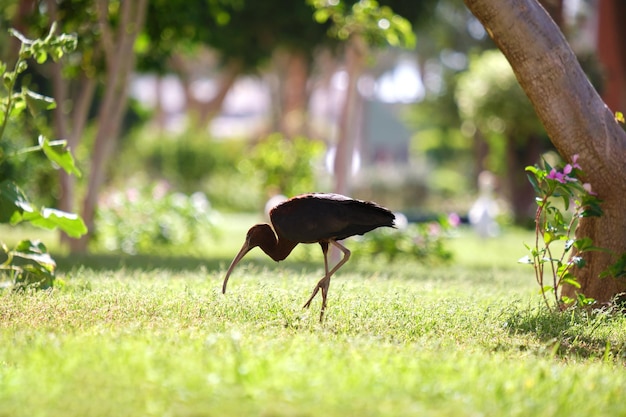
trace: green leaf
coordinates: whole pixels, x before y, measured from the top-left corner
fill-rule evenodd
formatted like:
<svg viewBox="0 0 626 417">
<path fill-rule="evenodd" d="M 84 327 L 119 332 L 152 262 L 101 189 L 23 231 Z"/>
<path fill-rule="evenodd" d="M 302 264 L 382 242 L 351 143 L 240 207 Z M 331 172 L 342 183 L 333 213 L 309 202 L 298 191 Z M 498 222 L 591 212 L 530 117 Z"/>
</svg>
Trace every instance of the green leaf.
<svg viewBox="0 0 626 417">
<path fill-rule="evenodd" d="M 23 240 L 17 244 L 13 250 L 7 252 L 8 259 L 1 267 L 4 269 L 10 269 L 16 272 L 15 281 L 16 287 L 35 286 L 42 289 L 52 287 L 55 277 L 56 263 L 49 254 L 45 245 L 41 241 Z"/>
<path fill-rule="evenodd" d="M 557 275 L 561 276 L 563 278 L 572 275 L 566 271 L 569 267 L 569 265 L 568 264 L 564 264 L 560 262 L 559 263 L 557 270 Z"/>
<path fill-rule="evenodd" d="M 553 241 L 554 239 L 554 235 L 550 231 L 546 231 L 543 235 L 543 239 L 546 245 L 547 245 Z"/>
<path fill-rule="evenodd" d="M 576 256 L 572 257 L 571 261 L 577 268 L 581 268 L 585 266 L 586 265 L 586 261 L 584 258 Z"/>
<path fill-rule="evenodd" d="M 587 237 L 583 237 L 578 239 L 574 242 L 574 246 L 577 250 L 581 251 L 584 251 L 593 246 L 593 241 L 591 238 Z"/>
<path fill-rule="evenodd" d="M 540 289 L 540 293 L 543 293 L 549 292 L 547 293 L 554 292 L 554 287 L 552 286 L 544 286 Z"/>
<path fill-rule="evenodd" d="M 20 258 L 34 261 L 44 269 L 49 272 L 54 272 L 56 267 L 56 263 L 49 254 L 45 245 L 41 241 L 23 240 L 17 244 L 12 253 L 14 257 L 19 256 Z"/>
<path fill-rule="evenodd" d="M 534 264 L 533 260 L 528 256 L 524 256 L 518 260 L 518 263 L 526 264 L 530 264 L 530 265 Z"/>
<path fill-rule="evenodd" d="M 553 167 L 544 159 L 543 158 L 543 162 L 545 167 L 545 172 L 549 172 L 551 171 Z"/>
<path fill-rule="evenodd" d="M 582 288 L 581 287 L 581 284 L 579 283 L 575 277 L 572 276 L 570 277 L 563 278 L 562 283 L 571 285 L 572 286 L 578 289 Z"/>
<path fill-rule="evenodd" d="M 87 233 L 88 230 L 84 222 L 81 217 L 73 213 L 69 213 L 54 209 L 43 207 L 40 212 L 28 213 L 23 216 L 24 221 L 28 221 L 32 224 L 39 227 L 49 229 L 54 229 L 59 228 L 71 237 L 77 238 Z"/>
<path fill-rule="evenodd" d="M 315 11 L 313 15 L 316 22 L 322 24 L 326 22 L 330 17 L 330 12 L 326 9 L 319 9 Z"/>
<path fill-rule="evenodd" d="M 588 306 L 594 304 L 596 300 L 592 298 L 584 296 L 586 295 L 579 293 L 577 295 L 577 299 L 578 305 L 583 307 Z"/>
<path fill-rule="evenodd" d="M 562 196 L 564 207 L 564 208 L 567 212 L 568 209 L 569 211 L 570 199 L 569 195 L 563 194 Z"/>
<path fill-rule="evenodd" d="M 41 49 L 35 52 L 35 58 L 38 64 L 42 64 L 46 62 L 47 60 L 47 53 L 45 50 Z"/>
<path fill-rule="evenodd" d="M 617 260 L 604 271 L 599 274 L 600 278 L 605 278 L 610 276 L 617 278 L 622 278 L 626 276 L 626 253 L 623 253 Z"/>
<path fill-rule="evenodd" d="M 32 212 L 34 210 L 23 191 L 14 183 L 8 180 L 6 180 L 0 183 L 0 223 L 5 223 L 16 224 L 21 222 L 23 212 Z"/>
<path fill-rule="evenodd" d="M 535 175 L 533 175 L 527 174 L 527 177 L 533 189 L 537 195 L 542 195 L 542 192 L 537 181 L 537 179 Z M 526 170 L 529 170 L 529 168 L 533 168 L 537 169 L 534 167 L 527 167 Z"/>
<path fill-rule="evenodd" d="M 50 141 L 41 134 L 39 137 L 39 143 L 48 159 L 60 167 L 69 174 L 73 174 L 80 178 L 82 174 L 75 164 L 74 159 L 67 144 L 67 141 L 63 140 Z"/>
<path fill-rule="evenodd" d="M 40 210 L 35 209 L 30 203 L 26 196 L 18 186 L 11 181 L 5 180 L 0 185 L 0 223 L 4 223 L 17 224 L 24 221 L 29 222 L 36 226 L 48 229 L 54 229 L 59 228 L 72 237 L 79 237 L 87 233 L 87 228 L 84 222 L 78 215 L 44 207 Z"/>
<path fill-rule="evenodd" d="M 594 196 L 590 195 L 583 195 L 581 204 L 584 208 L 580 215 L 583 217 L 600 217 L 603 215 L 603 211 L 600 206 L 601 200 Z"/>
<path fill-rule="evenodd" d="M 399 38 L 396 33 L 390 31 L 386 33 L 386 41 L 392 46 L 396 46 L 400 45 L 401 42 Z"/>
<path fill-rule="evenodd" d="M 10 119 L 19 117 L 27 106 L 24 98 L 21 94 L 17 93 L 15 93 L 12 98 L 13 98 L 13 105 L 10 112 L 9 117 Z"/>
<path fill-rule="evenodd" d="M 22 90 L 23 96 L 25 100 L 30 113 L 34 116 L 38 115 L 41 111 L 54 109 L 56 107 L 56 103 L 54 99 L 34 92 L 25 87 Z"/>
</svg>

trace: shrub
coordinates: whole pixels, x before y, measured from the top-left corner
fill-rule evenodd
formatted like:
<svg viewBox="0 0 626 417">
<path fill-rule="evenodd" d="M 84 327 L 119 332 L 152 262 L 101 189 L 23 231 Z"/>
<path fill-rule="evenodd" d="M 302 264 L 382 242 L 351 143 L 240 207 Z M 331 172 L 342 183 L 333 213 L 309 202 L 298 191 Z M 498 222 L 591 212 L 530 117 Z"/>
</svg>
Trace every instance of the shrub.
<svg viewBox="0 0 626 417">
<path fill-rule="evenodd" d="M 526 246 L 530 254 L 519 261 L 533 265 L 536 279 L 547 307 L 551 308 L 547 296 L 550 292 L 554 297 L 555 310 L 563 304 L 584 306 L 592 304 L 594 300 L 579 292 L 576 301 L 560 295 L 560 289 L 565 283 L 580 289 L 577 278 L 573 274 L 574 267 L 583 268 L 586 262 L 583 256 L 586 252 L 603 249 L 594 246 L 592 240 L 587 237 L 576 237 L 574 233 L 580 217 L 601 216 L 600 201 L 588 183 L 582 183 L 579 178 L 584 174 L 577 163 L 578 155 L 574 155 L 571 164 L 566 164 L 562 169 L 551 166 L 544 160 L 544 167 L 530 166 L 525 169 L 530 173 L 528 177 L 537 195 L 536 201 L 537 207 L 535 219 L 535 243 Z M 562 247 L 554 247 L 558 242 L 563 243 Z"/>
<path fill-rule="evenodd" d="M 218 214 L 212 208 L 205 194 L 197 192 L 190 195 L 169 192 L 167 184 L 162 181 L 153 186 L 142 189 L 131 188 L 124 191 L 113 191 L 106 196 L 98 209 L 95 238 L 96 243 L 111 251 L 121 251 L 129 254 L 152 253 L 157 249 L 166 249 L 170 251 L 174 248 L 185 249 L 200 243 L 202 238 L 206 236 L 215 237 L 217 232 L 215 221 Z"/>
<path fill-rule="evenodd" d="M 401 229 L 381 228 L 360 237 L 361 243 L 355 250 L 356 253 L 365 254 L 369 256 L 382 257 L 390 262 L 397 258 L 409 257 L 428 264 L 446 263 L 452 260 L 452 252 L 445 247 L 445 239 L 451 236 L 451 232 L 459 223 L 458 216 L 453 214 L 447 217 L 442 217 L 434 221 L 423 223 L 413 223 Z"/>
<path fill-rule="evenodd" d="M 22 189 L 15 181 L 4 175 L 13 169 L 6 161 L 37 152 L 41 152 L 51 163 L 71 174 L 80 175 L 65 140 L 50 141 L 46 136 L 46 129 L 40 125 L 39 118 L 43 111 L 53 109 L 56 104 L 52 98 L 41 95 L 31 90 L 23 83 L 21 90 L 17 91 L 18 78 L 25 72 L 28 66 L 27 61 L 32 58 L 41 65 L 50 58 L 57 60 L 76 47 L 76 37 L 64 34 L 56 36 L 54 23 L 46 38 L 31 40 L 14 30 L 9 32 L 21 42 L 18 57 L 12 70 L 0 60 L 0 74 L 2 81 L 0 85 L 0 139 L 15 126 L 28 126 L 39 132 L 37 145 L 31 146 L 3 140 L 0 149 L 0 197 L 0 223 L 8 223 L 14 225 L 25 222 L 41 228 L 60 229 L 73 237 L 80 237 L 88 231 L 80 216 L 45 207 L 39 208 L 32 204 Z M 15 288 L 30 286 L 44 289 L 54 284 L 56 265 L 45 245 L 37 240 L 23 240 L 11 249 L 0 241 L 3 254 L 6 258 L 0 265 L 0 271 L 6 272 Z M 11 153 L 5 154 L 8 149 Z"/>
<path fill-rule="evenodd" d="M 248 175 L 261 177 L 263 193 L 267 196 L 277 192 L 290 196 L 312 191 L 316 189 L 313 161 L 323 152 L 323 146 L 321 142 L 302 137 L 296 137 L 288 141 L 281 133 L 273 133 L 256 145 L 249 154 L 249 158 L 243 159 L 240 165 L 243 172 Z"/>
</svg>

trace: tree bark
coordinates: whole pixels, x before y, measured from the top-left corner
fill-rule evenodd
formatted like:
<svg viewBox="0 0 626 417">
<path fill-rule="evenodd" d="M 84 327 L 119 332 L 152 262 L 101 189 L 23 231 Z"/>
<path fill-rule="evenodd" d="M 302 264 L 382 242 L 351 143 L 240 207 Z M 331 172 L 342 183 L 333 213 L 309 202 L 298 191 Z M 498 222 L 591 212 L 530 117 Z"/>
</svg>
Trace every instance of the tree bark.
<svg viewBox="0 0 626 417">
<path fill-rule="evenodd" d="M 506 145 L 506 188 L 504 193 L 510 202 L 513 216 L 514 224 L 522 226 L 528 226 L 531 224 L 530 219 L 534 219 L 536 206 L 535 205 L 535 194 L 531 185 L 528 180 L 525 170 L 526 166 L 535 164 L 540 158 L 543 151 L 541 144 L 542 138 L 535 135 L 527 136 L 523 142 L 514 137 L 508 137 Z"/>
<path fill-rule="evenodd" d="M 465 0 L 466 5 L 481 22 L 490 36 L 509 61 L 520 84 L 530 99 L 552 142 L 561 155 L 568 161 L 576 154 L 580 155 L 579 163 L 586 175 L 585 179 L 603 201 L 604 216 L 597 218 L 582 218 L 576 232 L 578 238 L 587 236 L 593 239 L 594 245 L 612 250 L 613 255 L 600 252 L 585 254 L 587 266 L 575 272 L 582 286 L 580 290 L 568 286 L 563 289 L 565 295 L 572 296 L 578 291 L 601 302 L 608 302 L 616 295 L 626 290 L 626 281 L 613 278 L 600 279 L 599 275 L 620 255 L 626 251 L 626 213 L 623 209 L 626 205 L 626 134 L 586 77 L 575 56 L 559 29 L 543 8 L 534 0 Z"/>
<path fill-rule="evenodd" d="M 598 57 L 602 64 L 604 72 L 604 86 L 602 94 L 604 100 L 611 110 L 624 112 L 626 108 L 626 50 L 623 41 L 626 31 L 624 24 L 626 17 L 626 4 L 621 0 L 601 0 L 598 5 Z"/>
<path fill-rule="evenodd" d="M 358 95 L 357 86 L 357 81 L 363 70 L 367 51 L 367 46 L 363 38 L 357 35 L 352 35 L 346 45 L 346 70 L 348 79 L 345 99 L 339 121 L 337 142 L 333 169 L 334 173 L 335 184 L 334 191 L 340 194 L 348 194 L 349 190 L 349 181 L 352 170 L 352 158 L 355 146 L 355 142 L 354 133 Z"/>
<path fill-rule="evenodd" d="M 188 113 L 191 115 L 191 124 L 196 129 L 205 129 L 210 121 L 218 114 L 229 92 L 241 74 L 243 69 L 243 64 L 241 60 L 237 58 L 228 58 L 223 67 L 219 76 L 217 92 L 210 100 L 206 101 L 199 100 L 194 96 L 193 89 L 193 82 L 195 77 L 193 67 L 197 66 L 199 62 L 192 61 L 186 56 L 174 52 L 171 58 L 171 62 L 174 69 L 184 86 L 185 96 Z"/>
<path fill-rule="evenodd" d="M 219 86 L 216 95 L 209 101 L 199 106 L 198 127 L 205 128 L 210 121 L 219 113 L 228 94 L 239 77 L 241 73 L 243 66 L 241 61 L 232 57 L 226 64 L 219 80 Z"/>
<path fill-rule="evenodd" d="M 97 2 L 100 25 L 102 44 L 106 60 L 107 70 L 104 95 L 98 114 L 98 128 L 95 139 L 91 162 L 87 193 L 83 202 L 82 217 L 89 230 L 88 234 L 80 238 L 71 241 L 70 248 L 72 252 L 85 252 L 90 238 L 93 232 L 98 193 L 105 179 L 106 166 L 121 128 L 122 118 L 127 107 L 127 93 L 130 74 L 134 67 L 135 57 L 133 50 L 135 40 L 143 24 L 146 14 L 147 0 L 142 0 L 123 2 L 121 12 L 119 25 L 116 33 L 111 33 L 111 28 L 106 21 L 107 17 L 108 0 L 101 0 Z"/>
<path fill-rule="evenodd" d="M 308 98 L 307 84 L 309 77 L 309 63 L 306 54 L 301 51 L 293 51 L 289 50 L 284 52 L 285 56 L 285 64 L 280 84 L 281 86 L 280 90 L 281 108 L 279 126 L 280 130 L 287 138 L 291 139 L 295 137 L 306 133 L 306 113 Z"/>
<path fill-rule="evenodd" d="M 95 92 L 96 80 L 83 75 L 78 82 L 79 87 L 77 97 L 72 98 L 73 104 L 71 110 L 67 110 L 66 103 L 69 99 L 69 81 L 63 77 L 62 70 L 64 65 L 60 62 L 52 62 L 51 67 L 51 73 L 53 92 L 57 105 L 54 111 L 54 129 L 56 137 L 66 139 L 68 144 L 68 148 L 72 150 L 76 149 L 82 135 L 87 122 L 88 114 Z M 68 174 L 63 170 L 59 170 L 60 193 L 58 205 L 60 210 L 74 213 L 75 187 L 76 178 L 72 175 Z M 54 0 L 48 0 L 46 4 L 48 8 L 48 12 L 52 21 L 58 21 L 57 4 Z M 60 236 L 61 243 L 70 243 L 70 237 L 61 231 Z"/>
</svg>

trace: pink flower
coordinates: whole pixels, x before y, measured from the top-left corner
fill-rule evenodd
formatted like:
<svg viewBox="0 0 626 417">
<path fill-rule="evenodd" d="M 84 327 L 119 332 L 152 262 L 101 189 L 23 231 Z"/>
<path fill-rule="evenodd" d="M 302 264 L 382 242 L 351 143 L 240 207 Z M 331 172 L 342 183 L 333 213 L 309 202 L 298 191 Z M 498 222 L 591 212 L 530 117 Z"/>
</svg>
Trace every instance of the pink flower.
<svg viewBox="0 0 626 417">
<path fill-rule="evenodd" d="M 571 173 L 572 170 L 572 166 L 568 164 L 564 169 L 564 172 L 560 172 L 558 171 L 554 168 L 552 168 L 550 172 L 546 177 L 546 178 L 555 180 L 561 183 L 571 182 L 575 182 L 577 180 L 576 179 L 568 176 L 567 174 Z"/>
<path fill-rule="evenodd" d="M 563 172 L 563 174 L 567 175 L 571 173 L 573 169 L 572 165 L 568 164 L 564 167 Z"/>
<path fill-rule="evenodd" d="M 140 193 L 138 189 L 134 188 L 131 188 L 126 190 L 126 197 L 129 203 L 137 203 L 140 198 Z"/>
<path fill-rule="evenodd" d="M 563 183 L 565 182 L 563 179 L 563 174 L 559 172 L 554 168 L 552 168 L 550 172 L 547 176 L 546 178 L 555 180 L 559 182 Z"/>
<path fill-rule="evenodd" d="M 441 232 L 441 227 L 439 223 L 436 222 L 432 222 L 428 224 L 428 235 L 437 237 Z"/>
<path fill-rule="evenodd" d="M 592 191 L 592 187 L 590 183 L 585 183 L 582 185 L 585 190 L 589 195 L 595 196 L 598 194 Z"/>
<path fill-rule="evenodd" d="M 453 212 L 448 215 L 448 223 L 449 223 L 451 227 L 455 228 L 459 226 L 461 222 L 461 220 L 458 214 Z"/>
<path fill-rule="evenodd" d="M 579 156 L 580 155 L 576 154 L 572 156 L 572 167 L 578 169 L 582 169 L 578 163 L 577 163 Z"/>
</svg>

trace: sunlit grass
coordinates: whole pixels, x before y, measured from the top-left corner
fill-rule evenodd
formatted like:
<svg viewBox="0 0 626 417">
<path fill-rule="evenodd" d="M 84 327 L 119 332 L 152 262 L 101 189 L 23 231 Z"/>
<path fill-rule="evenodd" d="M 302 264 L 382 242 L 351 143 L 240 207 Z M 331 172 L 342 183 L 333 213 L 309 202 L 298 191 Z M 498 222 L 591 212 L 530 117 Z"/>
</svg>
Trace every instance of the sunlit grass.
<svg viewBox="0 0 626 417">
<path fill-rule="evenodd" d="M 356 256 L 332 279 L 325 323 L 318 323 L 320 300 L 316 299 L 309 311 L 301 308 L 323 271 L 320 249 L 314 245 L 277 265 L 253 251 L 232 275 L 227 294 L 221 295 L 223 273 L 249 226 L 246 218 L 221 249 L 208 248 L 206 257 L 150 260 L 148 269 L 128 258 L 120 262 L 112 255 L 83 259 L 73 267 L 70 259 L 60 260 L 62 285 L 49 292 L 0 293 L 0 416 L 134 416 L 141 415 L 388 416 L 411 415 L 454 416 L 493 415 L 522 416 L 621 415 L 626 409 L 621 400 L 625 389 L 626 320 L 621 315 L 605 313 L 550 314 L 543 308 L 530 267 L 514 263 L 519 255 L 511 253 L 524 233 L 520 232 L 480 243 L 466 230 L 452 244 L 458 260 L 451 265 L 434 267 L 400 259 L 392 263 Z M 359 243 L 348 240 L 348 248 Z"/>
</svg>

